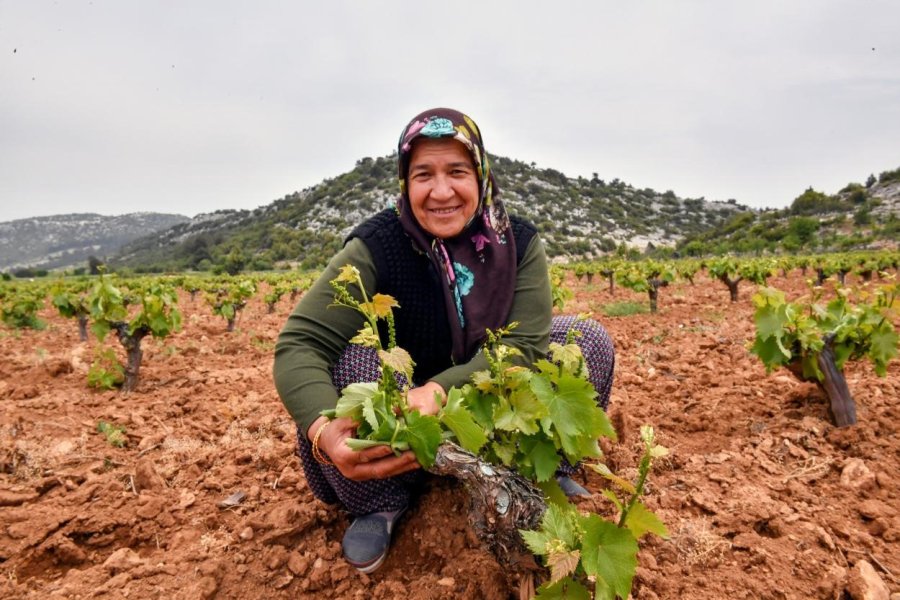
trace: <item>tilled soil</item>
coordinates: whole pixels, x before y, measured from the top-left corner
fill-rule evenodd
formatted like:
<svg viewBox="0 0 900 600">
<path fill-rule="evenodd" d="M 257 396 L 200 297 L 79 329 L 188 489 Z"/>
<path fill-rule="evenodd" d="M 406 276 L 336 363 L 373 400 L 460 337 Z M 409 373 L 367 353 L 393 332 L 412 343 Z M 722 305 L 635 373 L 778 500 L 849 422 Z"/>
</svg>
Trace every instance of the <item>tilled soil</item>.
<svg viewBox="0 0 900 600">
<path fill-rule="evenodd" d="M 293 451 L 295 431 L 274 390 L 271 377 L 273 342 L 291 307 L 286 299 L 269 315 L 259 297 L 249 304 L 233 333 L 202 302 L 183 297 L 184 331 L 162 341 L 146 340 L 140 385 L 130 394 L 88 389 L 85 377 L 99 343 L 79 343 L 76 324 L 44 311 L 47 330 L 0 331 L 0 595 L 4 598 L 324 598 L 427 599 L 515 597 L 500 567 L 471 532 L 466 492 L 454 481 L 433 479 L 399 526 L 390 555 L 381 570 L 369 576 L 357 573 L 341 559 L 340 538 L 349 521 L 343 512 L 313 499 Z M 887 377 L 878 378 L 867 364 L 850 364 L 845 372 L 858 407 L 859 425 L 839 430 L 831 425 L 824 393 L 782 371 L 768 376 L 760 362 L 746 350 L 753 333 L 750 285 L 742 284 L 739 302 L 732 304 L 723 285 L 699 276 L 696 286 L 681 282 L 661 291 L 660 313 L 601 319 L 616 343 L 617 365 L 610 413 L 619 433 L 618 443 L 604 443 L 608 464 L 625 475 L 633 475 L 640 450 L 638 427 L 651 423 L 672 454 L 654 470 L 645 502 L 668 524 L 669 540 L 644 538 L 633 593 L 634 598 L 861 598 L 867 592 L 900 593 L 900 441 L 897 432 L 900 362 L 891 363 Z M 599 311 L 611 301 L 646 299 L 627 290 L 607 291 L 604 281 L 572 282 L 577 295 L 566 312 Z M 578 476 L 594 494 L 578 501 L 581 508 L 609 514 L 609 502 L 599 493 L 606 484 L 592 472 Z M 114 448 L 96 428 L 99 421 L 126 427 L 127 445 Z M 805 289 L 800 273 L 770 281 L 795 297 Z"/>
</svg>

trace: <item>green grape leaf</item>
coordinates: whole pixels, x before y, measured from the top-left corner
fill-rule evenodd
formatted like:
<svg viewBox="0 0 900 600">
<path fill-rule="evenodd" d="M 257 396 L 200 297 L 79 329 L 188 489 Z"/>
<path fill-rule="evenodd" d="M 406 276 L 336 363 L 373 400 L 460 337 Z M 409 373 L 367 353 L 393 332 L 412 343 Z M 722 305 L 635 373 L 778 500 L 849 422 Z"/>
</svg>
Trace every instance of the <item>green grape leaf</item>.
<svg viewBox="0 0 900 600">
<path fill-rule="evenodd" d="M 549 504 L 542 518 L 541 525 L 541 529 L 549 534 L 552 539 L 559 540 L 564 544 L 566 549 L 573 549 L 578 547 L 578 539 L 576 523 L 579 517 L 577 512 L 573 505 L 560 506 L 555 504 Z"/>
<path fill-rule="evenodd" d="M 648 509 L 640 501 L 636 501 L 627 514 L 624 525 L 630 530 L 635 538 L 638 539 L 646 533 L 653 533 L 664 539 L 669 539 L 668 531 L 665 525 L 657 515 Z"/>
<path fill-rule="evenodd" d="M 221 313 L 226 319 L 230 320 L 235 317 L 235 309 L 234 305 L 230 303 L 225 303 L 221 308 Z"/>
<path fill-rule="evenodd" d="M 105 320 L 99 320 L 94 322 L 91 326 L 91 330 L 97 338 L 98 340 L 102 342 L 111 330 L 110 323 Z"/>
<path fill-rule="evenodd" d="M 555 473 L 561 461 L 561 458 L 552 442 L 544 437 L 539 435 L 520 437 L 519 443 L 522 454 L 528 459 L 534 468 L 535 479 L 539 482 L 543 482 L 549 480 Z"/>
<path fill-rule="evenodd" d="M 521 388 L 513 391 L 508 398 L 508 402 L 501 402 L 494 410 L 494 424 L 497 429 L 509 431 L 517 431 L 529 435 L 537 433 L 539 429 L 539 419 L 547 415 L 547 409 L 529 388 Z"/>
<path fill-rule="evenodd" d="M 609 587 L 613 593 L 623 598 L 627 598 L 631 591 L 632 579 L 636 569 L 638 548 L 637 541 L 629 529 L 619 527 L 595 514 L 591 514 L 580 520 L 584 529 L 582 563 L 587 574 L 596 576 L 598 581 L 603 580 Z"/>
<path fill-rule="evenodd" d="M 397 419 L 391 411 L 376 411 L 380 418 L 380 423 L 377 429 L 373 430 L 365 436 L 369 439 L 384 441 L 389 441 L 393 438 L 394 432 L 397 427 Z M 362 424 L 359 429 L 362 430 Z"/>
<path fill-rule="evenodd" d="M 764 340 L 757 337 L 750 350 L 754 354 L 762 361 L 765 366 L 768 374 L 779 366 L 787 363 L 791 358 L 791 354 L 782 346 L 781 341 L 777 338 L 771 337 Z"/>
<path fill-rule="evenodd" d="M 546 583 L 539 587 L 535 596 L 535 600 L 591 600 L 591 595 L 588 589 L 581 584 L 569 578 L 565 578 L 554 583 Z"/>
<path fill-rule="evenodd" d="M 495 442 L 491 443 L 491 448 L 502 464 L 509 466 L 513 464 L 516 452 L 515 447 L 508 444 Z"/>
<path fill-rule="evenodd" d="M 756 324 L 758 336 L 763 339 L 767 339 L 773 337 L 779 339 L 784 335 L 786 325 L 790 322 L 786 313 L 786 305 L 777 306 L 767 305 L 759 308 L 756 312 L 754 318 Z"/>
<path fill-rule="evenodd" d="M 592 424 L 591 431 L 598 432 L 600 436 L 605 437 L 613 441 L 617 441 L 617 434 L 606 412 L 604 411 L 594 404 L 595 410 L 592 410 L 592 413 L 594 421 Z M 597 456 L 600 454 L 585 454 L 585 456 Z"/>
<path fill-rule="evenodd" d="M 554 504 L 558 506 L 570 506 L 571 504 L 568 498 L 559 485 L 555 478 L 550 479 L 542 482 L 540 481 L 536 482 L 537 487 L 543 492 L 544 496 L 549 504 Z"/>
<path fill-rule="evenodd" d="M 358 451 L 378 446 L 390 445 L 390 441 L 383 441 L 366 439 L 350 438 L 345 438 L 345 444 L 354 451 Z"/>
<path fill-rule="evenodd" d="M 426 469 L 433 465 L 436 457 L 436 451 L 442 440 L 440 423 L 437 417 L 433 415 L 421 415 L 417 410 L 406 414 L 407 427 L 398 433 L 397 440 L 408 442 L 410 449 L 414 452 L 419 463 Z"/>
<path fill-rule="evenodd" d="M 335 413 L 337 417 L 349 417 L 356 421 L 360 421 L 362 417 L 363 403 L 367 398 L 371 401 L 377 390 L 377 382 L 366 382 L 362 383 L 354 383 L 349 385 L 344 388 L 335 408 Z"/>
<path fill-rule="evenodd" d="M 594 400 L 597 393 L 588 381 L 571 375 L 563 374 L 557 382 L 557 389 L 554 391 L 546 376 L 534 375 L 531 386 L 538 398 L 546 405 L 561 442 L 563 449 L 569 457 L 577 457 L 583 449 L 591 447 L 585 445 L 583 438 L 591 439 L 596 446 L 596 439 L 605 433 L 600 429 L 600 420 L 594 412 L 601 412 Z"/>
<path fill-rule="evenodd" d="M 559 367 L 555 364 L 545 359 L 540 359 L 534 362 L 534 366 L 535 370 L 539 373 L 550 375 L 554 375 L 559 372 Z"/>
<path fill-rule="evenodd" d="M 543 556 L 549 554 L 549 544 L 553 538 L 547 533 L 539 530 L 535 531 L 529 530 L 518 530 L 525 544 L 534 555 Z"/>
<path fill-rule="evenodd" d="M 494 429 L 493 414 L 494 406 L 497 402 L 496 396 L 479 392 L 474 386 L 467 385 L 462 388 L 463 398 L 463 404 L 485 431 L 490 431 Z"/>
<path fill-rule="evenodd" d="M 835 344 L 833 348 L 835 359 L 835 366 L 840 370 L 842 370 L 845 363 L 854 353 L 856 349 L 856 345 L 853 340 L 847 340 L 847 343 L 839 344 Z"/>
<path fill-rule="evenodd" d="M 477 453 L 487 442 L 487 436 L 482 426 L 477 423 L 472 414 L 462 405 L 463 396 L 461 390 L 454 387 L 449 390 L 446 403 L 439 415 L 440 422 L 451 430 L 462 447 L 470 452 Z"/>
<path fill-rule="evenodd" d="M 373 431 L 378 429 L 379 423 L 376 412 L 374 408 L 372 398 L 364 398 L 362 406 L 362 416 L 372 429 Z"/>
<path fill-rule="evenodd" d="M 871 340 L 871 345 L 868 354 L 874 363 L 876 374 L 882 377 L 886 375 L 887 364 L 891 359 L 897 355 L 898 341 L 898 335 L 894 330 L 884 327 L 872 333 Z"/>
<path fill-rule="evenodd" d="M 471 376 L 472 384 L 479 390 L 485 393 L 489 393 L 493 391 L 495 386 L 493 379 L 490 372 L 485 370 L 476 372 Z"/>
<path fill-rule="evenodd" d="M 604 496 L 612 502 L 620 512 L 623 510 L 623 505 L 622 503 L 613 491 L 609 489 L 602 490 L 602 495 Z"/>
<path fill-rule="evenodd" d="M 574 372 L 583 359 L 583 355 L 579 346 L 575 344 L 562 345 L 557 343 L 551 343 L 549 349 L 554 361 L 558 362 L 563 365 L 564 369 L 570 372 Z"/>
</svg>

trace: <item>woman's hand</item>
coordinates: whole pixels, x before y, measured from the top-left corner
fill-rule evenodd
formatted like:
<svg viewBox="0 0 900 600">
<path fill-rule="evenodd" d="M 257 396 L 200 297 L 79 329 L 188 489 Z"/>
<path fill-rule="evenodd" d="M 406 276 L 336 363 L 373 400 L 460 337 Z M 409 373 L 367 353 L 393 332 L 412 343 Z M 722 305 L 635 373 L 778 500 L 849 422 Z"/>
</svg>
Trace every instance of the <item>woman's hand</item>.
<svg viewBox="0 0 900 600">
<path fill-rule="evenodd" d="M 340 418 L 329 421 L 324 417 L 319 417 L 308 430 L 308 437 L 311 441 L 322 426 L 328 425 L 319 437 L 318 446 L 332 461 L 337 469 L 348 479 L 359 481 L 375 479 L 383 479 L 421 468 L 414 455 L 410 450 L 396 456 L 389 446 L 378 446 L 358 451 L 353 450 L 346 445 L 345 440 L 355 436 L 356 426 L 350 418 Z"/>
<path fill-rule="evenodd" d="M 446 400 L 446 393 L 442 387 L 436 382 L 430 381 L 419 387 L 409 389 L 407 393 L 407 403 L 410 409 L 418 409 L 422 415 L 430 415 L 437 414 L 444 404 Z"/>
</svg>

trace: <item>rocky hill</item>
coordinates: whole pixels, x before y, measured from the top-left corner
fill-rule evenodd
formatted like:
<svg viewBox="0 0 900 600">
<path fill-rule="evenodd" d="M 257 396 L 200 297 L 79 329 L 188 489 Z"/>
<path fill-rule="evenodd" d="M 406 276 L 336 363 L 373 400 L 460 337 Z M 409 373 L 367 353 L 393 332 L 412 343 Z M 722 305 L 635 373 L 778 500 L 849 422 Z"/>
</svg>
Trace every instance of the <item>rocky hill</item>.
<svg viewBox="0 0 900 600">
<path fill-rule="evenodd" d="M 265 269 L 287 261 L 309 267 L 321 266 L 335 251 L 352 227 L 397 198 L 396 156 L 360 159 L 351 171 L 251 211 L 223 211 L 207 215 L 129 244 L 114 262 L 140 270 L 181 269 L 187 268 L 204 269 L 217 265 L 239 268 Z M 678 197 L 672 191 L 658 192 L 648 188 L 640 189 L 618 180 L 571 178 L 558 171 L 502 157 L 494 157 L 494 172 L 508 209 L 533 221 L 543 234 L 550 257 L 592 258 L 623 244 L 643 250 L 648 246 L 673 246 L 684 237 L 719 226 L 737 214 L 751 210 L 731 200 L 723 202 Z"/>
<path fill-rule="evenodd" d="M 871 174 L 865 183 L 850 183 L 836 193 L 829 194 L 809 188 L 798 196 L 787 208 L 778 210 L 750 211 L 734 215 L 727 221 L 704 232 L 686 236 L 678 245 L 680 252 L 691 255 L 720 254 L 726 252 L 756 253 L 846 251 L 877 248 L 897 248 L 900 243 L 900 168 L 890 171 L 884 171 L 877 178 Z"/>
<path fill-rule="evenodd" d="M 90 255 L 102 259 L 117 253 L 123 245 L 152 232 L 168 229 L 174 225 L 190 221 L 188 217 L 181 215 L 150 213 L 133 213 L 119 216 L 104 216 L 97 214 L 70 214 L 14 220 L 0 223 L 0 270 L 12 270 L 25 267 L 49 269 L 79 265 L 84 266 Z"/>
</svg>

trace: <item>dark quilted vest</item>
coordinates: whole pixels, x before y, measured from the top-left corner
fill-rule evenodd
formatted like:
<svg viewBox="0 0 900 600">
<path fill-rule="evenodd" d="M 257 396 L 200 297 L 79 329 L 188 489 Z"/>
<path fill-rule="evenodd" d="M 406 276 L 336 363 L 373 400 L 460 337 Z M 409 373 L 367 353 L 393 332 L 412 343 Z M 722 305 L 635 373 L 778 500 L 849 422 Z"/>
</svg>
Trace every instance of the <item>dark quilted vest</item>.
<svg viewBox="0 0 900 600">
<path fill-rule="evenodd" d="M 428 257 L 414 248 L 412 241 L 404 232 L 394 209 L 386 209 L 361 224 L 348 237 L 346 241 L 358 237 L 365 243 L 372 255 L 378 276 L 376 292 L 390 295 L 396 299 L 400 306 L 394 310 L 397 344 L 409 352 L 415 363 L 415 383 L 419 385 L 435 375 L 452 366 L 450 330 L 441 289 L 442 281 Z M 516 241 L 517 263 L 521 261 L 536 230 L 528 221 L 511 216 L 512 229 Z M 383 342 L 387 340 L 386 329 L 381 332 Z"/>
</svg>

